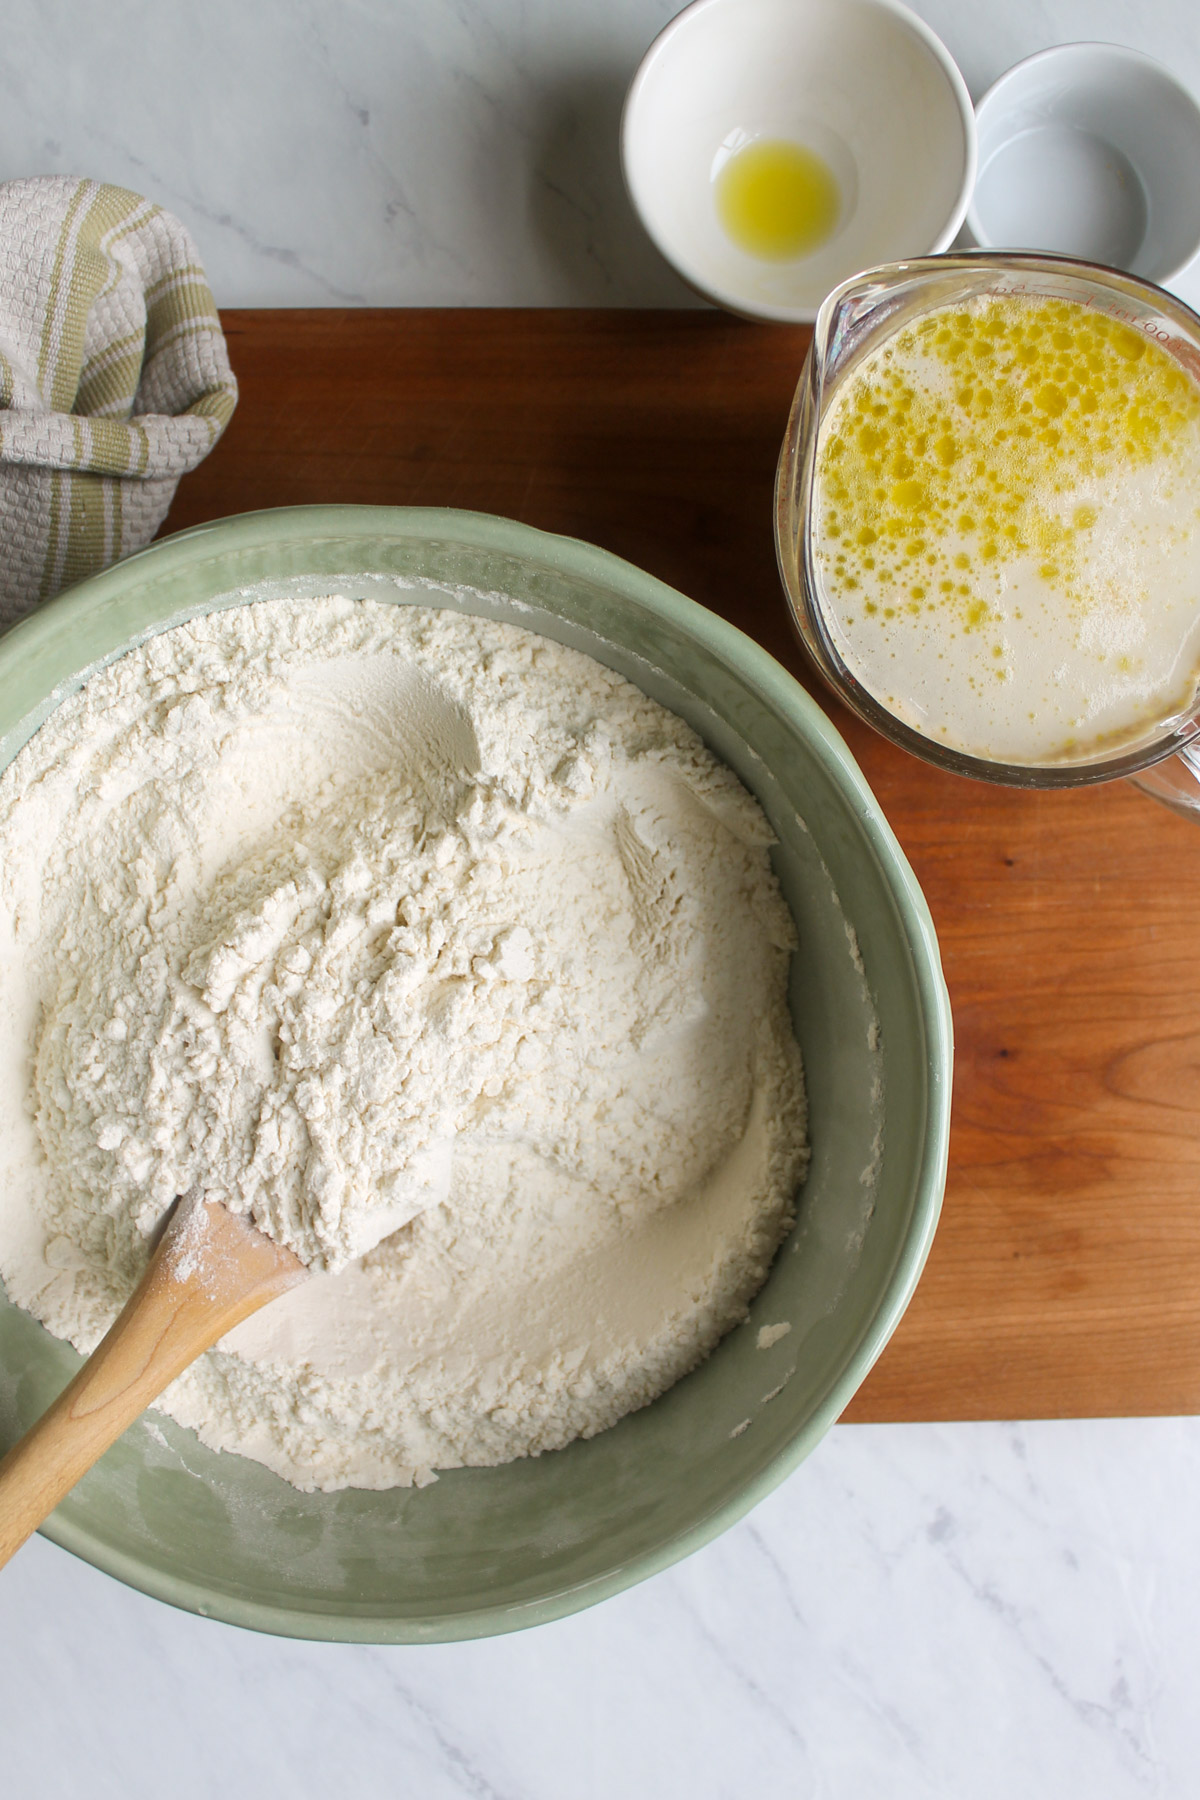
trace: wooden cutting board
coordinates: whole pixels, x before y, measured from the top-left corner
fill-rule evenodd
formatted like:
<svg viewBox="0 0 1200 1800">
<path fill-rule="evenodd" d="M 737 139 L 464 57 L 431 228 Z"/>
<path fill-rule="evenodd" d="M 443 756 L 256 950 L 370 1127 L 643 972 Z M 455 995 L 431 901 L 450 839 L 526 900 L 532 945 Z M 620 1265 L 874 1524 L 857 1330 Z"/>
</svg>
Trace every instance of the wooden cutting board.
<svg viewBox="0 0 1200 1800">
<path fill-rule="evenodd" d="M 808 339 L 805 330 L 746 325 L 710 312 L 419 310 L 231 311 L 223 318 L 242 399 L 226 437 L 200 469 L 183 480 L 166 530 L 254 508 L 332 501 L 457 506 L 493 512 L 592 541 L 644 567 L 749 632 L 815 692 L 849 742 L 915 869 L 937 924 L 956 1021 L 957 1053 L 950 1172 L 941 1226 L 919 1290 L 892 1342 L 847 1413 L 855 1421 L 1196 1412 L 1200 1406 L 1200 908 L 1200 830 L 1122 784 L 1047 796 L 1017 793 L 944 775 L 897 751 L 850 717 L 809 677 L 792 637 L 774 563 L 770 500 L 775 458 Z"/>
</svg>

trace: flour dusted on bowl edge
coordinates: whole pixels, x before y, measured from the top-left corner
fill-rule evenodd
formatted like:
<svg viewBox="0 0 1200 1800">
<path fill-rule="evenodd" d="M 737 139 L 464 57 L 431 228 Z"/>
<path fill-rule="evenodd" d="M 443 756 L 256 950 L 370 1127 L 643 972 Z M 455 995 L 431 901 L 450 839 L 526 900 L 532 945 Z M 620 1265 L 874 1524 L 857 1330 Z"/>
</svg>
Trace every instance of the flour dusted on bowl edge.
<svg viewBox="0 0 1200 1800">
<path fill-rule="evenodd" d="M 592 659 L 513 626 L 446 610 L 328 597 L 240 604 L 165 631 L 96 674 L 56 710 L 0 778 L 0 1270 L 11 1298 L 86 1352 L 102 1337 L 144 1267 L 151 1232 L 175 1196 L 198 1184 L 293 1248 L 318 1274 L 229 1335 L 166 1390 L 160 1406 L 211 1445 L 255 1457 L 302 1489 L 404 1485 L 451 1466 L 494 1464 L 591 1436 L 666 1390 L 743 1317 L 789 1224 L 806 1157 L 803 1076 L 785 997 L 794 927 L 767 860 L 772 835 L 758 805 L 685 723 Z"/>
</svg>

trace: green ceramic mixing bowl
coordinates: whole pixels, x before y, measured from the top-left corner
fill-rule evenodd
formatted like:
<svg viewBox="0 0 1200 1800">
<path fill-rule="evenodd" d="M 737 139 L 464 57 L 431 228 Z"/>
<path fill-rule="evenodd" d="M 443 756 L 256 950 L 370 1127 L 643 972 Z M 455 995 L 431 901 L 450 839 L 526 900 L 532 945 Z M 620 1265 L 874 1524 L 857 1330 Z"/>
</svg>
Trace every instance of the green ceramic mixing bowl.
<svg viewBox="0 0 1200 1800">
<path fill-rule="evenodd" d="M 423 1642 L 486 1635 L 546 1621 L 589 1605 L 671 1564 L 731 1524 L 793 1470 L 836 1419 L 884 1346 L 912 1293 L 934 1232 L 945 1177 L 952 1049 L 950 1012 L 933 927 L 914 877 L 844 744 L 803 689 L 760 648 L 720 619 L 615 556 L 505 520 L 454 511 L 317 506 L 238 517 L 166 539 L 56 599 L 0 641 L 0 768 L 90 670 L 179 619 L 264 594 L 331 591 L 455 607 L 505 619 L 588 652 L 685 717 L 759 798 L 778 836 L 775 864 L 799 931 L 791 998 L 809 1082 L 813 1160 L 796 1225 L 746 1323 L 664 1397 L 588 1442 L 498 1468 L 450 1471 L 426 1489 L 303 1495 L 253 1461 L 210 1451 L 162 1414 L 147 1414 L 89 1473 L 43 1528 L 53 1540 L 137 1588 L 195 1612 L 274 1632 L 336 1641 Z M 27 1315 L 0 1300 L 0 1442 L 9 1443 L 48 1404 L 80 1360 Z M 759 1328 L 787 1323 L 791 1330 L 759 1349 Z"/>
</svg>

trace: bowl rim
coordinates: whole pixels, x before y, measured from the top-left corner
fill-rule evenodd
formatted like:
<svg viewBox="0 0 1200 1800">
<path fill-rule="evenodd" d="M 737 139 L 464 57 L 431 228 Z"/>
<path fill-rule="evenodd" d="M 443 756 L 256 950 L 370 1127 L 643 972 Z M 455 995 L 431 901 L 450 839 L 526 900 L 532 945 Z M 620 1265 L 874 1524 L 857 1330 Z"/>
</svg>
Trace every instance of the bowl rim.
<svg viewBox="0 0 1200 1800">
<path fill-rule="evenodd" d="M 744 0 L 692 0 L 662 28 L 645 52 L 626 91 L 619 128 L 620 162 L 624 188 L 641 226 L 667 264 L 699 297 L 747 320 L 789 324 L 812 324 L 822 301 L 792 306 L 752 305 L 743 297 L 708 279 L 698 267 L 683 262 L 665 242 L 643 208 L 631 169 L 632 118 L 653 67 L 667 50 L 671 40 L 685 30 L 694 15 Z M 911 256 L 941 253 L 954 241 L 966 218 L 976 181 L 978 158 L 976 111 L 964 78 L 949 50 L 929 24 L 901 0 L 854 0 L 864 10 L 888 14 L 899 20 L 925 47 L 945 77 L 956 105 L 963 134 L 963 169 L 957 195 L 944 224 L 928 246 L 911 250 Z M 805 0 L 806 5 L 820 4 L 822 0 Z"/>
<path fill-rule="evenodd" d="M 1182 101 L 1200 126 L 1200 100 L 1163 62 L 1139 48 L 1100 39 L 1081 39 L 1050 45 L 1028 55 L 1006 68 L 988 87 L 974 107 L 977 129 L 977 153 L 986 124 L 1002 122 L 1015 97 L 1006 90 L 1014 89 L 1018 99 L 1023 82 L 1042 65 L 1065 64 L 1097 57 L 1113 65 L 1124 65 L 1154 77 Z M 1002 252 L 1011 247 L 997 242 L 984 228 L 977 209 L 978 178 L 975 180 L 963 221 L 977 248 Z M 1189 254 L 1169 268 L 1134 277 L 1161 286 L 1178 278 L 1200 254 L 1200 235 Z M 1013 140 L 1011 131 L 997 143 L 992 156 Z M 1059 255 L 1068 254 L 1052 249 L 1030 254 Z M 977 177 L 982 175 L 985 164 L 977 169 Z"/>
<path fill-rule="evenodd" d="M 818 762 L 851 807 L 886 882 L 910 953 L 928 1068 L 926 1129 L 914 1177 L 912 1218 L 873 1318 L 821 1405 L 736 1493 L 686 1528 L 602 1576 L 512 1605 L 498 1604 L 419 1620 L 280 1606 L 224 1591 L 149 1564 L 101 1539 L 85 1526 L 54 1514 L 39 1528 L 48 1539 L 131 1587 L 185 1611 L 283 1637 L 358 1643 L 409 1643 L 473 1639 L 551 1622 L 611 1596 L 674 1564 L 709 1542 L 764 1499 L 803 1461 L 836 1420 L 877 1359 L 911 1299 L 936 1231 L 947 1171 L 953 1049 L 952 1015 L 932 917 L 912 869 L 845 741 L 802 685 L 753 639 L 732 624 L 635 565 L 599 547 L 491 514 L 448 508 L 324 504 L 237 514 L 168 536 L 59 595 L 12 628 L 0 642 L 0 681 L 11 658 L 33 669 L 70 647 L 73 624 L 120 594 L 132 575 L 170 577 L 171 571 L 285 541 L 295 549 L 307 541 L 428 538 L 516 555 L 610 590 L 677 626 L 730 667 L 773 710 L 798 720 Z M 167 614 L 161 623 L 132 641 L 155 635 L 176 622 Z"/>
</svg>

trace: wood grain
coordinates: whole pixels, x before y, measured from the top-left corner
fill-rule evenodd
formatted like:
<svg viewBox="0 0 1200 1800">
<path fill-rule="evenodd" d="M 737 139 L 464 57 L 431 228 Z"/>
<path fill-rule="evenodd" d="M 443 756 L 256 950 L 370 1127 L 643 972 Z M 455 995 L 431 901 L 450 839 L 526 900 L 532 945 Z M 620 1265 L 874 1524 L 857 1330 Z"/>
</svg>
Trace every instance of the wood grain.
<svg viewBox="0 0 1200 1800">
<path fill-rule="evenodd" d="M 749 631 L 816 693 L 849 741 L 921 880 L 937 925 L 956 1018 L 957 1059 L 950 1175 L 941 1227 L 920 1288 L 899 1330 L 846 1416 L 859 1420 L 1138 1414 L 1200 1411 L 1200 931 L 1191 905 L 1200 888 L 1200 831 L 1122 784 L 1055 795 L 1015 793 L 946 776 L 897 751 L 846 715 L 808 676 L 792 637 L 773 561 L 770 496 L 775 458 L 807 341 L 802 330 L 749 326 L 709 312 L 329 311 L 228 313 L 224 320 L 243 398 L 231 427 L 212 457 L 182 483 L 167 530 L 256 507 L 330 501 L 449 505 L 496 512 L 593 541 L 636 562 Z"/>
</svg>

